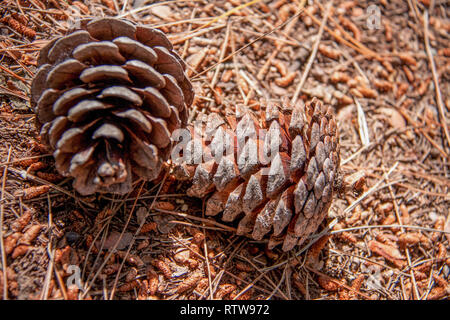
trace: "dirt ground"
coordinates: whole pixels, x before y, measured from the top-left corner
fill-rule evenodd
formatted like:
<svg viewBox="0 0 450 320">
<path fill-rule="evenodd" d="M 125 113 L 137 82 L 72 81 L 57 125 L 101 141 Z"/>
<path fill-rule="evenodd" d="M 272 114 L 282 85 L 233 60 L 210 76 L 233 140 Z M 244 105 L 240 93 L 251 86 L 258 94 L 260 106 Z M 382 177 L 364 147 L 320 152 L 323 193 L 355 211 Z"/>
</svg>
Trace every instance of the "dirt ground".
<svg viewBox="0 0 450 320">
<path fill-rule="evenodd" d="M 145 1 L 99 0 L 94 1 L 7 0 L 0 2 L 0 159 L 1 199 L 0 240 L 1 250 L 0 297 L 7 299 L 369 299 L 377 300 L 448 299 L 450 295 L 449 141 L 450 37 L 449 2 L 445 0 L 365 1 L 243 1 L 168 1 L 161 4 Z M 258 111 L 262 99 L 300 98 L 308 101 L 314 96 L 333 106 L 339 127 L 343 189 L 336 197 L 323 228 L 303 246 L 285 254 L 278 248 L 267 250 L 265 241 L 255 241 L 234 235 L 229 227 L 204 217 L 202 201 L 185 196 L 186 185 L 169 177 L 156 183 L 137 183 L 134 192 L 124 197 L 105 195 L 82 197 L 73 190 L 70 180 L 57 175 L 51 154 L 39 141 L 29 100 L 29 90 L 40 48 L 56 35 L 62 35 L 83 16 L 118 16 L 155 27 L 167 33 L 176 50 L 187 63 L 196 94 L 190 117 L 215 112 L 223 115 L 237 103 L 243 103 Z"/>
</svg>

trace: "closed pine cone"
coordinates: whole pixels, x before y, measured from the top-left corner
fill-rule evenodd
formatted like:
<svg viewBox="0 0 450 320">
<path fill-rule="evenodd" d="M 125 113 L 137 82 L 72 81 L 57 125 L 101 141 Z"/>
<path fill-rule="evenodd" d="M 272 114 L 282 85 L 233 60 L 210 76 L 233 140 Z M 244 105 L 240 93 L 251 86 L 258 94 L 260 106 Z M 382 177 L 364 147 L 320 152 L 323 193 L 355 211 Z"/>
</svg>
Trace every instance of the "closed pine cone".
<svg viewBox="0 0 450 320">
<path fill-rule="evenodd" d="M 206 205 L 206 215 L 215 216 L 222 212 L 221 219 L 227 222 L 238 221 L 237 231 L 238 235 L 247 235 L 258 241 L 269 236 L 269 249 L 282 243 L 282 250 L 287 251 L 304 242 L 309 235 L 315 232 L 325 217 L 331 204 L 335 187 L 335 180 L 339 166 L 339 146 L 336 122 L 333 117 L 331 107 L 325 108 L 320 101 L 314 99 L 306 105 L 301 101 L 293 107 L 284 101 L 282 108 L 270 103 L 262 109 L 260 117 L 256 117 L 242 107 L 237 106 L 236 117 L 231 116 L 225 121 L 216 114 L 211 114 L 198 125 L 189 127 L 191 139 L 185 146 L 182 157 L 175 160 L 174 175 L 179 179 L 192 179 L 192 184 L 187 191 L 187 195 L 202 198 L 209 195 Z M 212 155 L 205 160 L 200 156 Z"/>
<path fill-rule="evenodd" d="M 82 20 L 78 29 L 70 31 L 68 35 L 55 39 L 42 49 L 38 61 L 39 68 L 33 81 L 31 91 L 31 102 L 37 116 L 37 124 L 42 139 L 53 151 L 57 169 L 62 175 L 74 177 L 74 188 L 83 195 L 99 192 L 106 192 L 123 194 L 129 192 L 135 176 L 151 181 L 159 176 L 163 162 L 168 158 L 172 146 L 170 138 L 172 131 L 186 125 L 188 108 L 193 100 L 193 89 L 184 72 L 185 64 L 173 50 L 172 44 L 161 31 L 145 26 L 136 25 L 126 20 L 113 18 L 101 18 L 92 20 Z"/>
</svg>

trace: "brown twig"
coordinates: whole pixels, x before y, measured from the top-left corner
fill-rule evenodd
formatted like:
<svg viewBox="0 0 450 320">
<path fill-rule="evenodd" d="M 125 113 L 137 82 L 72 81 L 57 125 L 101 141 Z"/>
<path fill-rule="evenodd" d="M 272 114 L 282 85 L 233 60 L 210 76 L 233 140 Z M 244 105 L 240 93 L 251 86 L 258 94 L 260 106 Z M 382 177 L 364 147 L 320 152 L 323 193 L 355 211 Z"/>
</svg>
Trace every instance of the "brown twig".
<svg viewBox="0 0 450 320">
<path fill-rule="evenodd" d="M 21 81 L 22 82 L 26 85 L 28 85 L 28 81 L 22 77 L 16 74 L 8 69 L 4 67 L 0 64 L 0 69 L 6 72 L 15 78 Z"/>
</svg>

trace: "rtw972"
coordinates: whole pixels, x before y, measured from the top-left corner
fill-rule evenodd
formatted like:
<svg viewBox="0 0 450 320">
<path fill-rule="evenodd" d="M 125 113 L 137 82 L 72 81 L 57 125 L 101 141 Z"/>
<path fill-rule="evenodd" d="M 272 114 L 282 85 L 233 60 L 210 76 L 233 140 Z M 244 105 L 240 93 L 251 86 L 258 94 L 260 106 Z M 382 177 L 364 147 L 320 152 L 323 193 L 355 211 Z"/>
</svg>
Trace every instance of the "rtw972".
<svg viewBox="0 0 450 320">
<path fill-rule="evenodd" d="M 226 315 L 252 315 L 256 314 L 260 315 L 270 315 L 269 310 L 269 305 L 258 304 L 252 305 L 254 304 L 246 305 L 230 304 L 232 305 L 225 304 L 224 313 Z"/>
</svg>

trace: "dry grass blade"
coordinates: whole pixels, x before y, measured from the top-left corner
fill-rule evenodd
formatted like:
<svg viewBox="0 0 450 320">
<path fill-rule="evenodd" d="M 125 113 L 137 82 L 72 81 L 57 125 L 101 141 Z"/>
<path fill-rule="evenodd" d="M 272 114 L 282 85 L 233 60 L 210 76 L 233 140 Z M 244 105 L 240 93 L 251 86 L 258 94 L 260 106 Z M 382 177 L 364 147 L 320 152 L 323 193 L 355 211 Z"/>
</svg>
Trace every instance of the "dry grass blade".
<svg viewBox="0 0 450 320">
<path fill-rule="evenodd" d="M 344 210 L 344 214 L 346 214 L 350 212 L 364 199 L 370 195 L 377 190 L 384 180 L 388 179 L 389 175 L 396 169 L 399 163 L 400 162 L 396 162 L 388 171 L 383 177 L 384 178 L 379 181 L 367 191 L 357 199 L 350 205 Z"/>
<path fill-rule="evenodd" d="M 310 271 L 333 282 L 339 286 L 344 288 L 368 300 L 372 300 L 373 299 L 369 296 L 363 293 L 358 290 L 356 290 L 353 288 L 338 281 L 319 271 L 307 266 L 306 268 Z"/>
<path fill-rule="evenodd" d="M 296 103 L 300 93 L 306 80 L 317 53 L 322 36 L 324 29 L 326 26 L 327 20 L 334 0 L 330 0 L 327 5 L 327 7 L 322 20 L 320 23 L 320 27 L 317 36 L 313 49 L 303 73 L 299 83 L 295 91 L 291 100 L 291 103 L 294 104 Z"/>
<path fill-rule="evenodd" d="M 447 143 L 447 151 L 450 146 L 450 135 L 448 129 L 447 121 L 448 117 L 446 117 L 441 92 L 439 85 L 439 81 L 434 60 L 433 55 L 431 51 L 429 40 L 428 21 L 428 11 L 425 11 L 424 16 L 423 22 L 424 24 L 425 46 L 432 72 L 434 84 L 435 84 L 436 100 L 440 117 L 441 125 L 446 137 Z"/>
<path fill-rule="evenodd" d="M 340 35 L 332 30 L 328 27 L 325 26 L 325 30 L 329 33 L 336 39 L 351 48 L 360 53 L 368 58 L 376 57 L 379 61 L 383 59 L 375 52 L 367 48 L 361 44 L 359 42 L 357 45 L 353 44 L 354 38 L 350 37 L 344 30 L 344 34 L 346 34 L 351 40 L 352 38 L 352 42 L 350 42 L 341 37 Z M 319 20 L 310 13 L 306 11 L 306 13 L 317 25 L 321 25 L 321 21 Z"/>
<path fill-rule="evenodd" d="M 49 239 L 47 247 L 47 253 L 49 256 L 50 261 L 48 266 L 44 284 L 42 291 L 41 290 L 40 300 L 47 300 L 48 298 L 50 287 L 50 282 L 53 274 L 54 264 L 54 260 L 55 256 L 56 248 L 52 248 L 53 238 L 53 234 L 51 231 L 52 230 L 53 218 L 51 207 L 51 202 L 49 194 L 47 194 L 48 210 L 48 230 L 50 230 L 50 233 Z"/>
<path fill-rule="evenodd" d="M 370 144 L 369 131 L 364 111 L 361 105 L 356 97 L 354 97 L 354 101 L 356 102 L 357 108 L 358 117 L 359 131 L 361 141 L 364 147 L 368 146 Z"/>
<path fill-rule="evenodd" d="M 194 220 L 200 221 L 200 222 L 209 224 L 217 226 L 223 230 L 225 230 L 236 233 L 236 228 L 231 227 L 220 223 L 214 220 L 209 219 L 205 218 L 202 218 L 184 213 L 173 211 L 163 209 L 155 208 L 154 209 L 154 210 L 160 212 L 173 215 L 177 215 L 181 217 L 185 217 Z"/>
<path fill-rule="evenodd" d="M 119 244 L 125 232 L 130 221 L 135 208 L 136 204 L 145 182 L 142 182 L 138 192 L 138 195 L 131 208 L 126 222 L 119 237 L 115 242 L 113 245 L 109 250 L 108 254 L 105 259 L 96 272 L 89 283 L 85 286 L 82 296 L 83 299 L 89 292 L 89 291 L 102 270 L 107 263 L 109 259 L 112 255 Z M 113 297 L 117 283 L 117 280 L 115 280 L 113 290 L 111 293 L 110 300 Z M 124 256 L 122 263 L 124 263 L 125 262 L 125 258 Z M 120 272 L 117 273 L 120 274 Z"/>
<path fill-rule="evenodd" d="M 215 18 L 209 22 L 195 30 L 192 32 L 195 32 L 199 30 L 207 27 L 219 20 L 229 16 L 235 13 L 244 8 L 252 5 L 262 1 L 263 0 L 253 0 L 238 6 L 230 10 Z"/>
<path fill-rule="evenodd" d="M 412 280 L 414 291 L 415 297 L 418 298 L 419 296 L 419 291 L 417 286 L 417 282 L 413 271 L 411 267 L 412 264 L 411 261 L 410 253 L 408 248 L 405 248 L 407 259 L 408 266 L 410 269 L 410 275 Z M 399 210 L 395 195 L 392 189 L 391 185 L 388 186 L 388 187 L 394 206 L 394 210 L 397 221 L 400 226 L 401 224 L 401 229 L 403 234 L 405 233 L 405 229 L 402 225 L 402 220 L 400 216 Z M 386 178 L 386 182 L 389 182 L 389 178 L 387 177 L 386 172 L 385 173 Z M 383 171 L 385 171 L 385 170 L 383 167 Z"/>
<path fill-rule="evenodd" d="M 0 200 L 0 246 L 2 263 L 3 279 L 3 299 L 8 301 L 8 285 L 7 268 L 7 264 L 5 251 L 3 231 L 4 219 L 4 211 L 5 189 L 8 169 L 8 165 L 5 165 L 4 170 L 3 168 L 2 184 Z M 12 146 L 9 146 L 9 149 L 7 158 L 7 162 L 10 161 Z"/>
<path fill-rule="evenodd" d="M 235 56 L 235 55 L 249 47 L 269 35 L 273 33 L 277 30 L 281 28 L 289 23 L 293 20 L 302 15 L 302 14 L 304 10 L 303 9 L 298 13 L 296 14 L 280 25 L 258 37 L 242 47 L 236 50 L 235 50 L 230 54 L 221 60 L 217 63 L 208 68 L 192 77 L 191 79 L 195 80 L 196 79 L 217 66 L 217 65 L 227 61 L 231 58 Z"/>
<path fill-rule="evenodd" d="M 148 211 L 146 215 L 136 231 L 129 245 L 125 255 L 122 260 L 122 262 L 117 273 L 109 299 L 109 300 L 113 300 L 116 290 L 117 285 L 119 278 L 120 273 L 126 260 L 127 255 L 128 256 L 137 236 L 142 228 L 145 222 Z M 114 247 L 117 247 L 125 232 L 129 223 L 140 195 L 143 189 L 145 182 L 142 182 L 135 200 L 131 209 L 129 217 L 126 223 L 123 228 L 122 232 L 116 243 Z M 150 210 L 152 209 L 165 180 L 164 178 L 159 188 L 155 198 L 153 200 L 151 205 L 149 209 Z"/>
<path fill-rule="evenodd" d="M 398 111 L 402 114 L 403 117 L 414 126 L 418 128 L 417 130 L 437 149 L 442 155 L 443 157 L 448 158 L 449 156 L 430 136 L 427 132 L 416 123 L 404 110 L 400 108 Z"/>
<path fill-rule="evenodd" d="M 336 234 L 344 232 L 359 230 L 369 229 L 388 228 L 386 229 L 397 228 L 401 228 L 399 227 L 405 228 L 424 231 L 429 232 L 437 232 L 446 234 L 450 234 L 450 231 L 441 230 L 412 225 L 387 224 L 389 225 L 368 225 L 353 227 L 345 228 L 331 231 L 330 234 Z"/>
<path fill-rule="evenodd" d="M 75 199 L 76 199 L 88 207 L 92 208 L 92 204 L 88 203 L 83 200 L 78 198 L 78 197 L 75 193 L 68 191 L 65 189 L 57 185 L 45 180 L 27 172 L 26 170 L 21 170 L 13 168 L 9 168 L 10 171 L 18 175 L 23 179 L 26 180 L 30 180 L 34 181 L 43 185 L 48 185 L 52 188 Z"/>
</svg>

